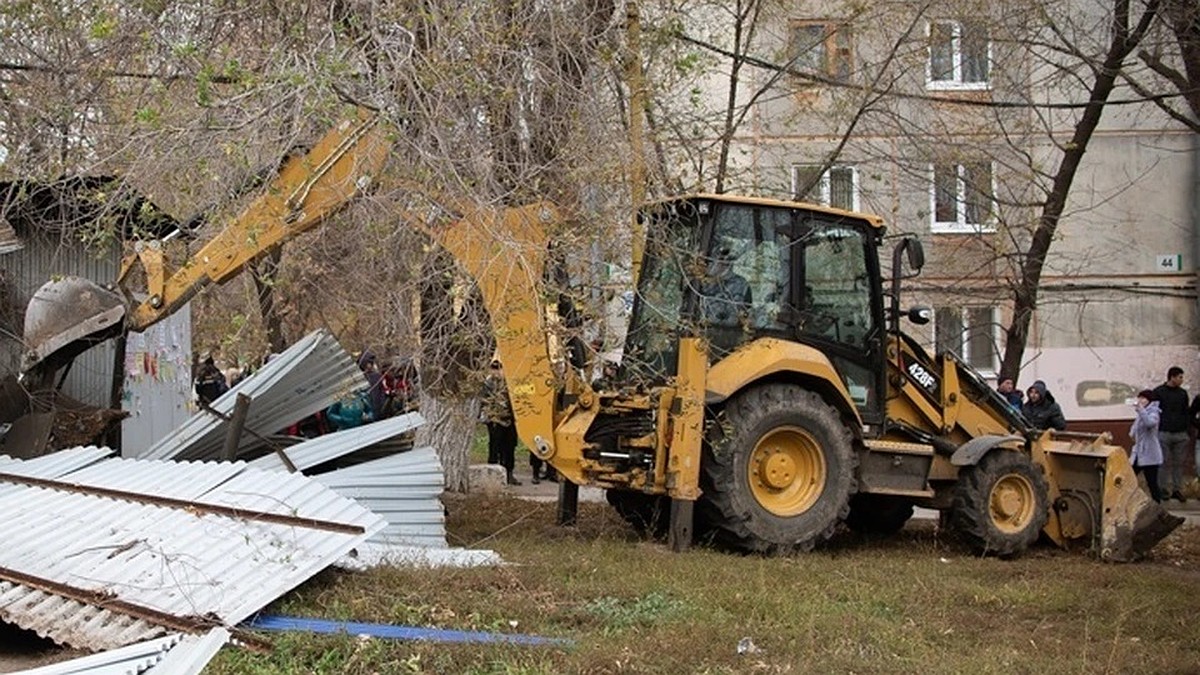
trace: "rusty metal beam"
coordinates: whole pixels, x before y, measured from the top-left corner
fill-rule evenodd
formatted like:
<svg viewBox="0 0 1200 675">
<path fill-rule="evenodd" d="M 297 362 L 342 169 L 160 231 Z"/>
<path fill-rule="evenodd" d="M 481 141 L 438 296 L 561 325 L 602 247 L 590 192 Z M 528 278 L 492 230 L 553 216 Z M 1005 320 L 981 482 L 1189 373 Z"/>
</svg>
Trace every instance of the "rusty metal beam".
<svg viewBox="0 0 1200 675">
<path fill-rule="evenodd" d="M 121 600 L 106 592 L 81 588 L 0 566 L 0 579 L 110 611 L 119 612 L 169 629 L 190 633 L 200 633 L 221 625 L 221 623 L 210 618 L 198 616 L 178 616 L 152 608 Z M 257 651 L 269 651 L 273 648 L 271 642 L 237 629 L 231 631 L 239 642 Z"/>
<path fill-rule="evenodd" d="M 138 493 L 126 491 L 4 473 L 0 473 L 0 482 L 27 485 L 71 493 L 103 497 L 189 511 L 195 513 L 209 513 L 243 520 L 273 523 L 348 534 L 362 534 L 366 530 L 361 526 L 289 515 L 242 509 L 234 507 Z"/>
</svg>

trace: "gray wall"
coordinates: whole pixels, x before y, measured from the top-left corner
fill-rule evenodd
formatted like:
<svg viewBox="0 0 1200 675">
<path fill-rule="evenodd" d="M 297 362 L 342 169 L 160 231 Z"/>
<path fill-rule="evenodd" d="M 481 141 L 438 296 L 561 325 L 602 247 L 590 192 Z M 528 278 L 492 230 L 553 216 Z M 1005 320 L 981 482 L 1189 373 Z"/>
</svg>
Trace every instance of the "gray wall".
<svg viewBox="0 0 1200 675">
<path fill-rule="evenodd" d="M 143 333 L 129 334 L 126 350 L 124 387 L 121 408 L 131 413 L 121 424 L 121 454 L 125 457 L 138 457 L 160 439 L 181 425 L 195 412 L 192 407 L 192 381 L 191 317 L 189 304 L 167 319 L 151 327 Z"/>
</svg>

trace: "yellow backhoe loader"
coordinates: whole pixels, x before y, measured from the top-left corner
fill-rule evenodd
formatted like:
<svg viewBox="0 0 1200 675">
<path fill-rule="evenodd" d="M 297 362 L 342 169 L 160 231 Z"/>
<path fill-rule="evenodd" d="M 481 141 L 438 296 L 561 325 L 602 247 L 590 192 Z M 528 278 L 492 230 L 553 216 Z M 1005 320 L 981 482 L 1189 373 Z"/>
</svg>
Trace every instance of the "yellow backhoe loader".
<svg viewBox="0 0 1200 675">
<path fill-rule="evenodd" d="M 1059 545 L 1085 547 L 1106 560 L 1127 561 L 1144 554 L 1180 523 L 1141 491 L 1124 449 L 1109 444 L 1106 437 L 1032 430 L 977 374 L 950 353 L 932 356 L 901 330 L 900 320 L 928 321 L 927 309 L 901 310 L 900 281 L 924 264 L 919 241 L 902 237 L 893 249 L 889 286 L 880 259 L 884 227 L 878 217 L 805 204 L 700 193 L 647 204 L 639 216 L 646 238 L 623 361 L 616 375 L 595 383 L 553 355 L 543 285 L 549 233 L 565 216 L 549 202 L 504 209 L 457 207 L 453 219 L 412 220 L 446 248 L 477 282 L 492 321 L 521 440 L 560 472 L 559 520 L 574 521 L 579 486 L 602 487 L 620 514 L 640 528 L 666 535 L 677 550 L 697 540 L 746 551 L 779 552 L 808 549 L 826 539 L 840 525 L 883 533 L 901 528 L 917 506 L 936 509 L 983 554 L 1018 555 L 1043 534 Z M 365 111 L 337 126 L 306 155 L 291 158 L 257 201 L 179 269 L 169 274 L 157 245 L 143 242 L 128 256 L 115 292 L 74 277 L 50 281 L 31 299 L 26 326 L 29 373 L 52 371 L 99 338 L 145 328 L 176 310 L 206 284 L 223 282 L 272 248 L 319 223 L 377 180 L 393 147 L 385 124 Z M 132 269 L 144 271 L 143 299 L 132 300 Z"/>
</svg>

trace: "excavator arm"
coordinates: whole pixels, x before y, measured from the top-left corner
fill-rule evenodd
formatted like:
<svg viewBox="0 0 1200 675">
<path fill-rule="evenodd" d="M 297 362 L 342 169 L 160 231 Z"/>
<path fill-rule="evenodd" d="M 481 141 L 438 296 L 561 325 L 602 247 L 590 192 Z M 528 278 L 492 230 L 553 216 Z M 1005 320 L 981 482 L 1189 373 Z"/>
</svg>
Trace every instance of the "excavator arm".
<svg viewBox="0 0 1200 675">
<path fill-rule="evenodd" d="M 47 376 L 90 346 L 126 331 L 142 331 L 181 308 L 204 287 L 225 282 L 281 244 L 317 226 L 353 201 L 376 181 L 393 150 L 392 131 L 376 114 L 361 109 L 357 117 L 338 123 L 306 153 L 288 157 L 268 186 L 225 228 L 173 272 L 169 273 L 160 241 L 138 241 L 122 263 L 115 292 L 76 276 L 48 281 L 33 296 L 26 311 L 25 340 L 28 348 L 23 370 Z M 442 219 L 401 213 L 397 221 L 421 229 L 448 250 L 477 282 L 491 318 L 499 356 L 505 363 L 520 437 L 542 457 L 554 455 L 555 400 L 558 378 L 549 354 L 541 288 L 546 256 L 547 229 L 561 218 L 555 205 L 545 202 L 505 209 L 481 208 L 462 201 L 442 199 L 455 213 Z M 144 299 L 132 301 L 135 273 L 140 267 L 145 279 Z"/>
<path fill-rule="evenodd" d="M 117 282 L 121 294 L 100 287 L 88 280 L 67 276 L 44 284 L 32 297 L 26 313 L 24 370 L 55 369 L 97 342 L 127 330 L 141 331 L 177 311 L 206 286 L 225 282 L 276 247 L 326 220 L 367 188 L 384 165 L 391 151 L 389 132 L 376 115 L 362 110 L 356 119 L 345 119 L 334 127 L 306 153 L 289 156 L 268 186 L 244 211 L 178 269 L 168 274 L 160 242 L 137 242 L 122 263 Z M 139 265 L 145 274 L 146 299 L 132 301 L 131 278 Z"/>
<path fill-rule="evenodd" d="M 149 298 L 134 307 L 127 322 L 130 330 L 141 331 L 175 312 L 207 285 L 223 283 L 239 273 L 247 265 L 288 240 L 313 228 L 344 207 L 369 185 L 382 169 L 391 151 L 387 127 L 379 122 L 379 118 L 364 111 L 356 120 L 344 120 L 332 129 L 307 153 L 288 158 L 270 184 L 231 224 L 199 250 L 187 264 L 168 277 L 164 274 L 160 248 L 152 245 L 141 246 L 137 254 L 147 273 Z M 119 284 L 125 281 L 134 265 L 124 263 Z"/>
</svg>

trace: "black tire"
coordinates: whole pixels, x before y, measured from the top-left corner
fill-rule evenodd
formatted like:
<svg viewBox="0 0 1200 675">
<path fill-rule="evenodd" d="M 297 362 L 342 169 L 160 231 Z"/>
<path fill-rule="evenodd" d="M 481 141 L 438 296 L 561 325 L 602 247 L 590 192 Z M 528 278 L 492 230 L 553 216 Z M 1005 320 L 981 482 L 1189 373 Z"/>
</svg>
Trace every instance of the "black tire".
<svg viewBox="0 0 1200 675">
<path fill-rule="evenodd" d="M 951 515 L 951 526 L 980 554 L 1008 557 L 1019 555 L 1037 540 L 1048 519 L 1049 502 L 1047 481 L 1028 455 L 1022 452 L 998 449 L 989 453 L 976 465 L 963 470 L 958 480 Z"/>
<path fill-rule="evenodd" d="M 773 384 L 748 389 L 730 401 L 705 444 L 701 473 L 702 496 L 697 505 L 697 535 L 721 545 L 747 551 L 783 554 L 796 550 L 809 550 L 832 535 L 838 523 L 848 514 L 850 497 L 856 489 L 855 470 L 857 459 L 852 447 L 851 435 L 836 410 L 816 394 L 797 385 Z"/>
<path fill-rule="evenodd" d="M 665 539 L 668 533 L 670 517 L 670 499 L 662 495 L 649 495 L 633 491 L 610 489 L 606 491 L 606 499 L 616 512 L 641 535 L 660 540 Z"/>
<path fill-rule="evenodd" d="M 913 515 L 914 507 L 910 501 L 892 496 L 861 493 L 854 496 L 850 502 L 850 512 L 846 519 L 847 526 L 858 533 L 878 535 L 891 535 L 899 532 Z"/>
</svg>

